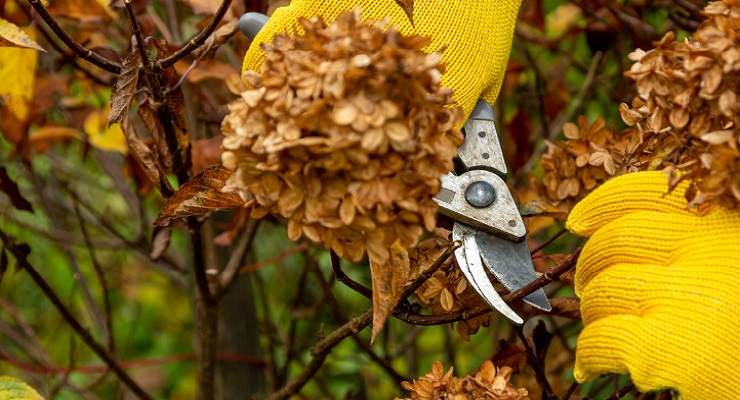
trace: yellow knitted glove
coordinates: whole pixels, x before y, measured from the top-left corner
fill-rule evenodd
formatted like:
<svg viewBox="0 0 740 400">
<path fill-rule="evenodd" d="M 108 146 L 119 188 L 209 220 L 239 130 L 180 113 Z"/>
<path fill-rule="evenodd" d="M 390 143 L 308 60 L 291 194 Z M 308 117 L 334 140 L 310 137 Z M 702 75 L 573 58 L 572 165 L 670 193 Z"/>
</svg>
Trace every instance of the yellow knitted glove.
<svg viewBox="0 0 740 400">
<path fill-rule="evenodd" d="M 264 58 L 260 44 L 270 41 L 276 33 L 292 33 L 297 27 L 297 20 L 301 17 L 321 16 L 328 22 L 333 21 L 341 14 L 360 6 L 363 19 L 382 20 L 386 18 L 404 34 L 415 33 L 432 38 L 432 42 L 425 50 L 430 52 L 445 49 L 443 59 L 448 67 L 442 81 L 444 86 L 454 90 L 454 98 L 469 116 L 479 97 L 484 97 L 490 104 L 494 103 L 500 89 L 510 51 L 516 19 L 521 0 L 414 0 L 414 29 L 400 6 L 393 0 L 293 0 L 290 5 L 277 9 L 256 38 L 245 56 L 243 70 L 258 70 Z"/>
<path fill-rule="evenodd" d="M 667 175 L 654 171 L 630 174 L 610 180 L 575 206 L 567 222 L 567 228 L 576 233 L 591 236 L 583 250 L 576 268 L 576 293 L 581 299 L 581 307 L 585 328 L 578 341 L 575 378 L 582 382 L 606 373 L 629 373 L 639 389 L 645 391 L 666 388 L 677 389 L 685 399 L 735 399 L 740 397 L 740 287 L 740 212 L 716 208 L 703 215 L 688 210 L 684 195 L 687 183 L 667 195 Z"/>
</svg>

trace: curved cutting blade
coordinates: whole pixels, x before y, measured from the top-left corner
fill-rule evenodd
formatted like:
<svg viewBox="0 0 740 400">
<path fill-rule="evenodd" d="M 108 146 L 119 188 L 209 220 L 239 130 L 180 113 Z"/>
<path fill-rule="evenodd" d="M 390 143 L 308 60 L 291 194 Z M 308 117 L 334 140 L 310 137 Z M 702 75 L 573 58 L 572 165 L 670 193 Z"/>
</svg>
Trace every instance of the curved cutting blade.
<svg viewBox="0 0 740 400">
<path fill-rule="evenodd" d="M 523 324 L 523 319 L 513 311 L 497 292 L 489 280 L 481 260 L 481 255 L 476 238 L 476 231 L 461 224 L 455 223 L 453 229 L 453 240 L 459 240 L 464 244 L 455 251 L 455 257 L 464 275 L 473 288 L 488 304 L 510 320 L 517 324 Z"/>
<path fill-rule="evenodd" d="M 476 241 L 484 263 L 500 283 L 504 285 L 508 290 L 513 291 L 521 288 L 538 278 L 533 265 L 526 240 L 519 242 L 512 242 L 478 230 L 476 234 Z M 542 288 L 522 298 L 525 302 L 537 308 L 547 312 L 551 311 L 551 306 Z"/>
</svg>

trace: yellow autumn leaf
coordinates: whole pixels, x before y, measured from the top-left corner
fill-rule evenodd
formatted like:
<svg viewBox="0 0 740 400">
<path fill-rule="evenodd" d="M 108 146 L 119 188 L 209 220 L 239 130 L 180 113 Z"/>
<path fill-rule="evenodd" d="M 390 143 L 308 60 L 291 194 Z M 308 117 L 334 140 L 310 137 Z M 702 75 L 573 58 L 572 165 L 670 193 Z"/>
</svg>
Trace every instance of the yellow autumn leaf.
<svg viewBox="0 0 740 400">
<path fill-rule="evenodd" d="M 35 42 L 33 38 L 16 25 L 0 17 L 0 47 L 17 47 L 33 49 L 46 52 L 40 45 Z"/>
<path fill-rule="evenodd" d="M 86 119 L 83 125 L 83 131 L 87 134 L 89 143 L 94 147 L 103 150 L 112 151 L 124 154 L 129 153 L 124 134 L 119 123 L 116 123 L 109 126 L 107 124 L 108 109 L 93 111 Z"/>
<path fill-rule="evenodd" d="M 30 386 L 22 381 L 13 377 L 7 376 L 0 376 L 0 400 L 43 400 L 43 397 L 35 390 Z"/>
<path fill-rule="evenodd" d="M 33 97 L 35 73 L 38 58 L 38 54 L 34 49 L 17 47 L 0 47 L 0 94 L 4 99 L 7 106 L 11 111 L 15 117 L 22 121 L 28 119 L 29 107 Z M 30 27 L 25 29 L 27 35 L 31 38 L 35 36 L 33 28 Z M 0 23 L 8 21 L 0 20 Z"/>
<path fill-rule="evenodd" d="M 554 11 L 547 16 L 546 31 L 550 36 L 555 37 L 559 36 L 563 34 L 581 19 L 583 15 L 580 7 L 571 3 L 567 3 L 557 7 Z"/>
</svg>

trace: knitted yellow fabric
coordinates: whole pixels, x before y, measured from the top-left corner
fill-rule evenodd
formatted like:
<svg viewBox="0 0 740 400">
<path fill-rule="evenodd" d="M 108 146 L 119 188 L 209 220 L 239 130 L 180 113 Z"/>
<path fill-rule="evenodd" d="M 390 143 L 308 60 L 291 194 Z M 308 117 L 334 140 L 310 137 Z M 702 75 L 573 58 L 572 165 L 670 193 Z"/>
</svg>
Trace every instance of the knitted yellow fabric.
<svg viewBox="0 0 740 400">
<path fill-rule="evenodd" d="M 276 33 L 293 33 L 297 27 L 296 21 L 301 17 L 321 16 L 328 22 L 335 20 L 337 16 L 359 5 L 364 20 L 382 20 L 386 18 L 404 34 L 415 33 L 432 38 L 432 43 L 424 50 L 432 52 L 444 49 L 443 59 L 447 66 L 447 71 L 443 77 L 443 85 L 454 90 L 454 98 L 464 110 L 467 117 L 480 97 L 484 97 L 490 104 L 494 103 L 502 83 L 510 51 L 516 19 L 521 0 L 414 0 L 414 29 L 400 6 L 393 0 L 293 0 L 290 5 L 276 10 L 257 37 L 245 56 L 243 70 L 258 70 L 264 58 L 260 44 L 271 40 Z"/>
<path fill-rule="evenodd" d="M 685 399 L 740 399 L 740 245 L 740 212 L 717 208 L 701 215 L 689 210 L 684 195 L 687 184 L 667 195 L 667 176 L 660 172 L 642 172 L 614 178 L 576 205 L 567 222 L 567 227 L 573 232 L 590 236 L 576 267 L 576 293 L 582 298 L 581 309 L 585 326 L 578 342 L 575 376 L 578 381 L 585 381 L 606 373 L 629 373 L 639 389 L 644 391 L 666 388 L 676 388 Z"/>
</svg>

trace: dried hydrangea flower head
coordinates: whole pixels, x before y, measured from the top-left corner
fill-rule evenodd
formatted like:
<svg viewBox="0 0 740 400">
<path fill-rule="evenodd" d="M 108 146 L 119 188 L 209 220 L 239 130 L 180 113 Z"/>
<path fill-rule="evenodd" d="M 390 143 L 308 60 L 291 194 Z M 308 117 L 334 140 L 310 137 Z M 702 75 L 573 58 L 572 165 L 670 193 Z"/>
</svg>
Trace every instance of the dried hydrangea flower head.
<svg viewBox="0 0 740 400">
<path fill-rule="evenodd" d="M 674 185 L 683 179 L 692 179 L 696 188 L 687 192 L 688 200 L 695 205 L 711 201 L 733 208 L 740 206 L 740 101 L 738 101 L 740 85 L 740 0 L 724 0 L 709 3 L 703 12 L 707 18 L 690 38 L 677 41 L 671 32 L 666 35 L 649 51 L 638 50 L 629 55 L 635 62 L 626 75 L 636 82 L 638 94 L 630 105 L 622 104 L 620 110 L 624 122 L 640 131 L 646 141 L 659 142 L 664 149 L 665 159 L 673 159 L 675 167 L 684 173 L 674 175 Z"/>
<path fill-rule="evenodd" d="M 612 128 L 607 126 L 603 118 L 599 118 L 590 124 L 586 117 L 580 116 L 576 124 L 570 122 L 564 125 L 565 140 L 556 142 L 546 141 L 547 151 L 542 157 L 543 176 L 541 180 L 535 179 L 533 183 L 542 198 L 566 211 L 596 187 L 615 175 L 638 170 L 645 164 L 635 159 L 634 155 L 640 144 L 639 136 L 632 130 L 619 134 Z"/>
<path fill-rule="evenodd" d="M 498 368 L 490 361 L 484 362 L 479 371 L 474 375 L 468 375 L 462 378 L 458 378 L 453 375 L 453 368 L 450 368 L 445 374 L 443 365 L 438 361 L 433 364 L 432 371 L 426 375 L 412 382 L 402 382 L 402 387 L 408 391 L 410 397 L 402 400 L 529 400 L 528 391 L 523 388 L 516 388 L 511 385 L 510 380 L 513 370 L 509 367 Z"/>
<path fill-rule="evenodd" d="M 670 175 L 673 188 L 681 181 L 689 179 L 694 183 L 686 195 L 691 205 L 717 203 L 729 208 L 740 207 L 740 93 L 740 0 L 723 0 L 709 3 L 702 13 L 707 17 L 690 38 L 677 41 L 670 31 L 648 51 L 638 49 L 629 55 L 635 63 L 625 75 L 636 82 L 636 95 L 630 104 L 621 104 L 619 110 L 627 129 L 620 133 L 604 126 L 603 119 L 590 124 L 583 116 L 576 124 L 565 124 L 565 141 L 548 144 L 548 151 L 542 158 L 543 178 L 532 180 L 542 198 L 566 210 L 604 181 L 616 175 L 639 170 L 665 169 L 682 173 Z"/>
<path fill-rule="evenodd" d="M 287 219 L 289 237 L 295 241 L 303 235 L 332 249 L 342 257 L 358 261 L 366 252 L 375 263 L 387 263 L 392 245 L 408 248 L 416 244 L 424 229 L 435 228 L 437 207 L 432 198 L 440 189 L 440 177 L 453 168 L 452 161 L 463 138 L 459 129 L 463 118 L 461 109 L 453 105 L 451 90 L 440 87 L 442 69 L 440 53 L 427 54 L 422 49 L 429 40 L 419 36 L 405 36 L 382 22 L 361 22 L 359 10 L 355 10 L 328 24 L 318 17 L 300 20 L 303 33 L 292 36 L 278 35 L 265 48 L 266 58 L 260 73 L 248 72 L 245 76 L 248 89 L 241 93 L 241 98 L 230 105 L 230 111 L 223 123 L 223 165 L 234 171 L 226 190 L 248 190 L 257 200 L 251 217 L 258 218 L 271 214 Z"/>
</svg>

